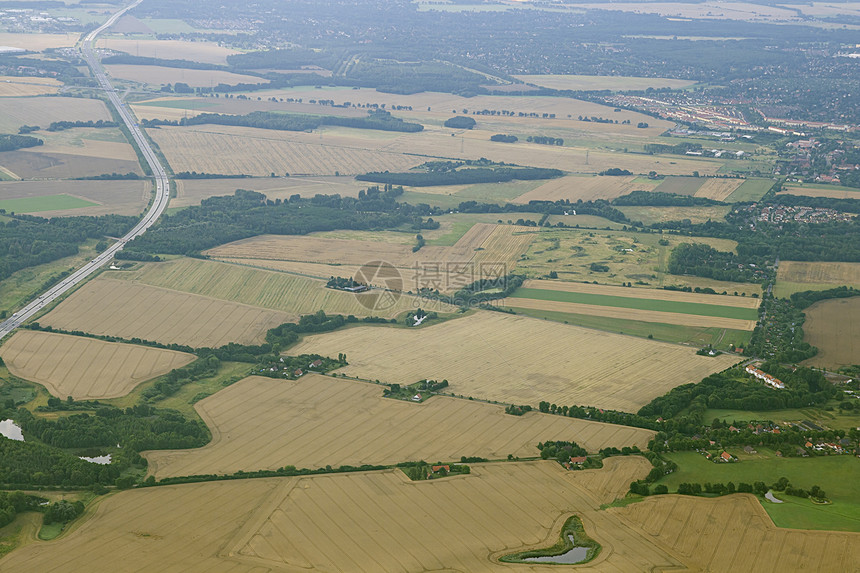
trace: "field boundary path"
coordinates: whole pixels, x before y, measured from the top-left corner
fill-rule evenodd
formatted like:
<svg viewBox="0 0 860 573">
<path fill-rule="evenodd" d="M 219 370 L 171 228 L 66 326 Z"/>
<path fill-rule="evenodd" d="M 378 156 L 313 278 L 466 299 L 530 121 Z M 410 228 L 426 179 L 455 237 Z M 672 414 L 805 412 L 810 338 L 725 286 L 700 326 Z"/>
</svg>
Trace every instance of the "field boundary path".
<svg viewBox="0 0 860 573">
<path fill-rule="evenodd" d="M 105 72 L 94 50 L 94 44 L 96 37 L 114 24 L 130 10 L 140 4 L 142 0 L 137 1 L 116 12 L 103 24 L 86 35 L 81 42 L 81 52 L 96 79 L 128 129 L 153 173 L 156 185 L 155 196 L 150 208 L 143 217 L 129 232 L 108 248 L 59 283 L 53 286 L 10 318 L 0 324 L 0 340 L 52 302 L 86 279 L 111 260 L 128 242 L 141 235 L 156 222 L 167 206 L 169 198 L 169 180 L 164 168 L 141 131 L 136 121 L 108 80 Z"/>
</svg>

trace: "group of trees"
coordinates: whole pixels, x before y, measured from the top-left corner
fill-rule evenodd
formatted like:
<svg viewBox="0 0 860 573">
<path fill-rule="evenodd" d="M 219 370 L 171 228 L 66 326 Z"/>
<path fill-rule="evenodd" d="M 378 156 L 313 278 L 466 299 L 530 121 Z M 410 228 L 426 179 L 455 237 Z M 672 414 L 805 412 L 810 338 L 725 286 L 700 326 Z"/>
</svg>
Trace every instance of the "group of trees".
<svg viewBox="0 0 860 573">
<path fill-rule="evenodd" d="M 490 140 L 494 142 L 512 143 L 516 143 L 518 140 L 517 136 L 505 134 L 495 134 L 491 136 Z"/>
<path fill-rule="evenodd" d="M 8 134 L 0 134 L 0 152 L 13 151 L 24 148 L 39 146 L 43 145 L 43 140 L 28 135 Z"/>
<path fill-rule="evenodd" d="M 702 206 L 719 205 L 723 203 L 704 197 L 700 197 L 655 191 L 647 191 L 635 190 L 626 195 L 615 198 L 612 202 L 613 205 L 624 206 Z"/>
<path fill-rule="evenodd" d="M 528 136 L 527 141 L 532 143 L 548 145 L 563 146 L 564 142 L 563 138 L 557 138 L 546 136 Z"/>
<path fill-rule="evenodd" d="M 91 120 L 85 121 L 61 121 L 51 122 L 47 130 L 51 132 L 61 131 L 73 128 L 103 128 L 118 127 L 117 122 L 111 121 L 99 120 L 95 121 Z"/>
<path fill-rule="evenodd" d="M 391 173 L 387 172 L 372 172 L 356 176 L 357 180 L 361 181 L 418 187 L 483 183 L 497 183 L 515 180 L 535 180 L 556 178 L 562 176 L 563 172 L 557 169 L 526 167 L 494 166 L 496 167 L 479 167 L 446 171 L 414 172 Z"/>
<path fill-rule="evenodd" d="M 476 124 L 476 120 L 473 118 L 465 116 L 457 116 L 450 118 L 444 122 L 444 126 L 449 128 L 460 129 L 470 129 L 474 128 Z"/>
<path fill-rule="evenodd" d="M 392 116 L 389 112 L 382 110 L 371 110 L 365 117 L 324 116 L 256 111 L 245 115 L 203 114 L 175 121 L 154 119 L 141 121 L 146 127 L 156 127 L 162 125 L 196 125 L 211 124 L 250 127 L 275 130 L 292 131 L 309 131 L 325 125 L 411 133 L 422 131 L 424 126 L 417 123 L 407 122 Z"/>
<path fill-rule="evenodd" d="M 755 259 L 758 265 L 751 266 L 747 259 L 743 259 L 731 252 L 719 251 L 704 243 L 682 243 L 673 250 L 669 258 L 667 269 L 671 274 L 700 276 L 724 281 L 743 282 L 755 282 L 764 280 L 768 275 L 762 276 L 763 268 L 762 260 Z"/>
</svg>

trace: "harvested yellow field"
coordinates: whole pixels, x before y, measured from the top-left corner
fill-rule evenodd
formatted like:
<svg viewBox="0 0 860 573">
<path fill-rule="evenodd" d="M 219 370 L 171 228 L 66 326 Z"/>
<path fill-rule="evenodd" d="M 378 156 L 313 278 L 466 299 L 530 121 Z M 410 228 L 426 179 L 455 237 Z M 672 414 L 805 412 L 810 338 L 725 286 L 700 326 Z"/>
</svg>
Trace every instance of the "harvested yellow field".
<svg viewBox="0 0 860 573">
<path fill-rule="evenodd" d="M 798 283 L 824 284 L 835 286 L 848 286 L 860 284 L 860 263 L 832 262 L 781 261 L 780 261 L 777 280 Z"/>
<path fill-rule="evenodd" d="M 708 178 L 704 183 L 694 194 L 695 197 L 702 197 L 719 201 L 724 201 L 745 181 L 741 179 Z"/>
<path fill-rule="evenodd" d="M 722 221 L 731 209 L 730 205 L 715 205 L 713 206 L 696 206 L 692 207 L 674 206 L 616 206 L 620 211 L 632 221 L 638 221 L 646 225 L 687 219 L 694 224 L 700 224 L 709 221 Z"/>
<path fill-rule="evenodd" d="M 161 375 L 192 362 L 196 358 L 189 354 L 156 348 L 116 343 L 52 333 L 22 330 L 16 333 L 0 350 L 4 363 L 14 375 L 44 385 L 51 394 L 60 398 L 70 396 L 76 400 L 113 398 L 125 395 L 141 382 Z"/>
<path fill-rule="evenodd" d="M 396 268 L 399 274 L 400 284 L 395 286 L 388 276 L 387 286 L 400 290 L 417 292 L 419 288 L 431 288 L 443 291 L 454 291 L 484 276 L 504 276 L 514 267 L 521 254 L 526 252 L 534 236 L 523 227 L 482 223 L 474 224 L 453 246 L 426 246 L 414 253 L 411 244 L 303 236 L 261 236 L 238 241 L 209 250 L 207 254 L 217 259 L 279 270 L 303 273 L 324 278 L 332 276 L 355 277 L 363 265 L 375 261 L 383 261 Z"/>
<path fill-rule="evenodd" d="M 398 470 L 277 479 L 240 480 L 128 490 L 103 500 L 89 519 L 68 535 L 50 544 L 33 543 L 3 558 L 4 573 L 84 573 L 106 570 L 122 573 L 157 571 L 168 573 L 259 573 L 281 571 L 407 572 L 444 571 L 494 572 L 523 567 L 497 562 L 500 555 L 553 544 L 564 521 L 571 515 L 579 515 L 588 534 L 602 545 L 600 556 L 577 570 L 601 572 L 759 570 L 769 573 L 812 571 L 850 571 L 860 558 L 860 535 L 855 533 L 794 531 L 775 528 L 753 496 L 737 495 L 715 499 L 657 496 L 621 508 L 597 509 L 626 490 L 630 482 L 646 475 L 651 466 L 642 457 L 607 458 L 603 469 L 569 472 L 553 461 L 473 464 L 471 475 L 412 483 Z M 558 565 L 530 564 L 528 571 L 557 572 Z"/>
<path fill-rule="evenodd" d="M 650 87 L 655 89 L 666 87 L 675 89 L 686 87 L 695 83 L 695 81 L 664 78 L 659 78 L 620 76 L 563 75 L 518 75 L 514 77 L 526 83 L 557 90 L 644 90 Z"/>
<path fill-rule="evenodd" d="M 0 32 L 0 45 L 12 47 L 39 52 L 51 48 L 71 47 L 76 44 L 80 36 L 78 33 L 56 34 L 20 33 Z"/>
<path fill-rule="evenodd" d="M 279 316 L 288 316 L 294 320 L 298 315 L 311 314 L 323 309 L 326 313 L 361 316 L 379 316 L 391 318 L 418 306 L 418 300 L 408 296 L 403 296 L 390 300 L 390 306 L 379 300 L 379 290 L 358 294 L 354 294 L 327 288 L 324 281 L 301 276 L 231 264 L 189 258 L 154 264 L 146 264 L 138 271 L 116 273 L 116 277 L 153 286 L 202 296 L 210 300 L 215 299 L 250 305 L 260 312 L 267 308 L 278 312 Z M 439 305 L 438 310 L 448 313 L 456 309 L 448 305 Z"/>
<path fill-rule="evenodd" d="M 860 198 L 860 189 L 836 186 L 834 185 L 794 185 L 787 183 L 778 195 L 794 195 L 816 197 L 824 197 L 842 199 L 855 199 Z"/>
<path fill-rule="evenodd" d="M 860 263 L 834 262 L 780 261 L 776 282 L 773 291 L 775 296 L 782 297 L 789 297 L 792 293 L 808 290 L 824 290 L 839 286 L 857 286 L 860 282 Z"/>
<path fill-rule="evenodd" d="M 315 353 L 334 356 L 343 351 L 348 355 L 350 364 L 338 371 L 348 375 L 390 383 L 409 383 L 425 378 L 449 380 L 451 393 L 509 403 L 537 405 L 541 400 L 563 405 L 587 405 L 634 412 L 654 398 L 681 384 L 696 382 L 711 373 L 722 370 L 736 362 L 732 356 L 705 357 L 696 355 L 693 348 L 576 327 L 553 322 L 498 313 L 480 312 L 473 315 L 416 330 L 373 329 L 364 327 L 340 332 L 309 336 L 290 350 L 291 354 Z"/>
<path fill-rule="evenodd" d="M 47 78 L 7 76 L 0 76 L 0 97 L 15 97 L 34 96 L 48 94 L 53 94 L 57 92 L 62 83 L 55 79 L 51 78 Z"/>
<path fill-rule="evenodd" d="M 809 364 L 832 369 L 860 363 L 860 297 L 843 298 L 817 302 L 805 310 L 806 320 L 803 326 L 804 340 L 819 348 L 819 353 L 805 362 Z"/>
<path fill-rule="evenodd" d="M 243 344 L 261 343 L 267 330 L 294 318 L 289 314 L 211 298 L 110 278 L 115 273 L 107 273 L 97 279 L 86 283 L 50 313 L 40 319 L 41 324 L 65 330 L 79 330 L 93 334 L 117 336 L 128 339 L 137 338 L 165 343 L 187 344 L 196 347 L 216 347 L 232 342 Z"/>
<path fill-rule="evenodd" d="M 537 442 L 557 439 L 573 440 L 593 453 L 606 447 L 638 446 L 644 450 L 654 431 L 532 412 L 520 417 L 505 414 L 502 406 L 438 396 L 419 404 L 382 397 L 383 386 L 310 374 L 294 381 L 280 380 L 264 377 L 249 377 L 197 403 L 195 408 L 212 431 L 213 440 L 202 449 L 146 452 L 150 472 L 158 479 L 174 476 L 206 474 L 229 474 L 241 470 L 276 469 L 287 464 L 308 468 L 347 465 L 389 465 L 404 461 L 457 461 L 463 456 L 477 456 L 489 459 L 504 459 L 509 453 L 518 458 L 538 455 Z"/>
<path fill-rule="evenodd" d="M 499 301 L 498 306 L 515 309 L 524 309 L 586 315 L 685 326 L 723 328 L 752 331 L 755 327 L 756 321 L 671 312 L 665 312 L 595 305 L 579 303 L 530 299 L 531 298 L 506 298 Z"/>
<path fill-rule="evenodd" d="M 524 282 L 523 287 L 530 288 L 568 292 L 585 293 L 654 300 L 695 303 L 753 309 L 758 309 L 761 300 L 754 298 L 727 296 L 722 296 L 643 288 L 627 288 L 610 285 L 601 285 L 543 280 L 529 280 Z"/>
<path fill-rule="evenodd" d="M 144 65 L 118 64 L 109 64 L 104 66 L 109 76 L 114 78 L 128 80 L 145 84 L 156 85 L 174 84 L 178 82 L 185 83 L 192 87 L 214 87 L 220 84 L 234 85 L 242 83 L 251 84 L 267 83 L 265 79 L 258 77 L 238 74 L 220 70 L 203 70 Z"/>
<path fill-rule="evenodd" d="M 214 196 L 233 195 L 237 189 L 253 190 L 265 194 L 269 200 L 285 200 L 296 193 L 307 199 L 317 194 L 338 194 L 342 196 L 356 197 L 359 191 L 368 187 L 366 183 L 357 181 L 352 177 L 294 177 L 272 177 L 249 178 L 240 180 L 232 179 L 176 180 L 177 188 L 177 197 L 171 200 L 171 207 L 181 207 L 200 204 L 203 199 Z"/>
<path fill-rule="evenodd" d="M 599 199 L 610 200 L 629 193 L 635 190 L 653 190 L 659 182 L 655 181 L 641 180 L 633 176 L 579 176 L 573 175 L 551 180 L 536 188 L 516 198 L 513 202 L 518 203 L 527 203 L 533 200 L 549 201 L 568 200 L 574 202 L 580 199 L 587 201 Z"/>
<path fill-rule="evenodd" d="M 777 528 L 755 497 L 748 493 L 710 499 L 673 495 L 651 497 L 623 508 L 610 508 L 606 512 L 618 517 L 641 532 L 644 537 L 653 541 L 657 546 L 678 556 L 690 570 L 719 572 L 758 571 L 773 573 L 788 571 L 856 571 L 860 558 L 860 534 L 852 533 L 783 529 Z"/>
<path fill-rule="evenodd" d="M 0 99 L 0 131 L 7 133 L 15 133 L 23 125 L 38 125 L 43 128 L 47 128 L 51 122 L 60 121 L 66 121 L 111 120 L 111 116 L 103 101 L 95 99 L 64 97 L 25 97 L 12 99 Z M 41 138 L 44 134 L 37 133 Z"/>
<path fill-rule="evenodd" d="M 194 171 L 210 173 L 268 176 L 272 173 L 298 175 L 353 175 L 370 171 L 404 171 L 422 163 L 427 159 L 402 153 L 375 149 L 367 141 L 357 137 L 320 138 L 319 134 L 312 134 L 227 126 L 204 126 L 190 127 L 164 127 L 149 132 L 164 153 L 174 171 Z"/>
<path fill-rule="evenodd" d="M 129 39 L 112 37 L 99 39 L 96 43 L 96 47 L 127 53 L 135 56 L 165 59 L 180 59 L 215 64 L 226 64 L 228 56 L 239 52 L 233 49 L 221 46 L 211 42 L 199 41 L 166 40 Z M 254 79 L 259 82 L 259 77 Z"/>
</svg>

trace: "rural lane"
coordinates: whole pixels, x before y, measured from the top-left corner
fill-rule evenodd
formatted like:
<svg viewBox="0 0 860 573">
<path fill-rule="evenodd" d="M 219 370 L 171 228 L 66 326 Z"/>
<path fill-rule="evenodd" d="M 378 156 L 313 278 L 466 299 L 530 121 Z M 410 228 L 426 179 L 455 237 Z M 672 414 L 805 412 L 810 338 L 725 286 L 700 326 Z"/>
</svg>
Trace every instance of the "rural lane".
<svg viewBox="0 0 860 573">
<path fill-rule="evenodd" d="M 169 198 L 169 181 L 166 172 L 144 136 L 134 118 L 109 82 L 94 49 L 94 42 L 97 36 L 111 26 L 129 10 L 137 6 L 142 0 L 137 1 L 112 15 L 105 23 L 85 36 L 81 44 L 82 55 L 98 81 L 130 132 L 151 169 L 155 179 L 156 186 L 155 195 L 150 208 L 139 222 L 125 235 L 95 258 L 49 289 L 10 318 L 0 324 L 0 340 L 52 302 L 83 281 L 111 260 L 117 252 L 123 248 L 127 242 L 143 234 L 160 216 L 166 208 Z"/>
</svg>

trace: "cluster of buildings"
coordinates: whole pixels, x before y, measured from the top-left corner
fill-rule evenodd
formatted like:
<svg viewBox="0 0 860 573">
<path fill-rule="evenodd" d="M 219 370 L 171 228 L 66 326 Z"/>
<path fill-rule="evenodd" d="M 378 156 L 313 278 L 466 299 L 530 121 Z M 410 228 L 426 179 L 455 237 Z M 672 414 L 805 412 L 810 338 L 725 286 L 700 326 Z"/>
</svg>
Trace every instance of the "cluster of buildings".
<svg viewBox="0 0 860 573">
<path fill-rule="evenodd" d="M 0 11 L 0 26 L 10 31 L 17 32 L 33 32 L 56 31 L 80 24 L 77 18 L 65 16 L 53 16 L 48 12 L 31 8 L 5 8 Z"/>
<path fill-rule="evenodd" d="M 715 103 L 708 98 L 697 99 L 695 95 L 683 94 L 662 94 L 658 97 L 653 97 L 622 95 L 615 95 L 603 98 L 607 104 L 612 105 L 637 108 L 660 116 L 664 118 L 691 124 L 700 124 L 711 130 L 722 131 L 733 130 L 760 131 L 764 128 L 749 123 L 744 118 L 742 113 L 732 105 L 723 105 Z"/>
<path fill-rule="evenodd" d="M 827 208 L 815 208 L 804 206 L 765 205 L 759 206 L 754 204 L 746 209 L 752 213 L 755 222 L 772 223 L 779 224 L 790 221 L 809 223 L 848 222 L 854 219 L 856 215 Z M 751 227 L 755 226 L 754 222 Z"/>
<path fill-rule="evenodd" d="M 760 370 L 752 365 L 748 365 L 745 369 L 745 371 L 757 379 L 761 380 L 767 385 L 775 389 L 784 389 L 785 387 L 784 383 L 775 377 Z"/>
</svg>

